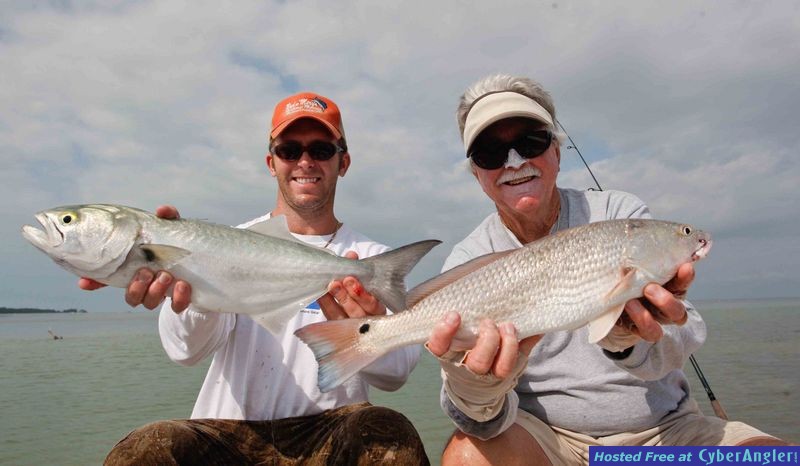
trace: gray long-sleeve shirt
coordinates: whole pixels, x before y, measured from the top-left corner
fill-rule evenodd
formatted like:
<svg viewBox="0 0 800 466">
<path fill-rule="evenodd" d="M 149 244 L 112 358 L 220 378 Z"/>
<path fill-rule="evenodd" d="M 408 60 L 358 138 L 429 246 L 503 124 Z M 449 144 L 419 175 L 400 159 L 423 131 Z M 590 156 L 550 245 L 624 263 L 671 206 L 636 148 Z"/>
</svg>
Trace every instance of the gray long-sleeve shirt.
<svg viewBox="0 0 800 466">
<path fill-rule="evenodd" d="M 519 407 L 551 425 L 597 437 L 649 428 L 669 420 L 689 399 L 689 386 L 682 368 L 689 356 L 701 346 L 706 336 L 705 323 L 687 301 L 688 321 L 684 326 L 665 325 L 663 338 L 655 344 L 639 341 L 628 356 L 619 360 L 612 359 L 597 345 L 588 343 L 587 329 L 549 333 L 536 345 L 514 391 L 506 395 L 506 403 L 499 415 L 490 421 L 477 422 L 458 410 L 442 389 L 442 407 L 458 428 L 468 434 L 485 439 L 496 436 L 509 426 L 509 416 L 514 416 L 517 396 Z M 621 218 L 651 218 L 649 210 L 643 202 L 631 194 L 615 191 L 582 191 L 560 188 L 561 212 L 552 232 L 592 222 Z M 521 247 L 521 243 L 494 212 L 454 248 L 442 269 L 447 270 L 482 255 Z"/>
</svg>

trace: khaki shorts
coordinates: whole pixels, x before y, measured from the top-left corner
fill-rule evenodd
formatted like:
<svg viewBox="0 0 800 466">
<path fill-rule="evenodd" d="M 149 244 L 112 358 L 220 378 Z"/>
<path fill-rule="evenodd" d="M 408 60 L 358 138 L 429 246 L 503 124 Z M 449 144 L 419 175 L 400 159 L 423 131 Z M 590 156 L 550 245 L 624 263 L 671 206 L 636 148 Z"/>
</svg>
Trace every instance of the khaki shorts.
<svg viewBox="0 0 800 466">
<path fill-rule="evenodd" d="M 726 421 L 719 418 L 706 416 L 701 413 L 695 402 L 691 401 L 687 406 L 686 413 L 659 426 L 639 432 L 628 432 L 597 438 L 556 427 L 551 427 L 526 411 L 518 410 L 516 423 L 525 429 L 540 445 L 554 466 L 562 465 L 589 464 L 589 446 L 716 446 L 735 445 L 747 439 L 758 437 L 772 437 L 744 423 Z"/>
</svg>

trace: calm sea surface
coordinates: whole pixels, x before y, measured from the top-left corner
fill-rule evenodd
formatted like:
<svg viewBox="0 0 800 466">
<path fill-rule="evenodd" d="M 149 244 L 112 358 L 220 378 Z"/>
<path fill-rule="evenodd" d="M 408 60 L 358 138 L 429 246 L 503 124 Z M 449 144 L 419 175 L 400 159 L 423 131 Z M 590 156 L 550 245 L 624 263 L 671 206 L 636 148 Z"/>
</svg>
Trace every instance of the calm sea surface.
<svg viewBox="0 0 800 466">
<path fill-rule="evenodd" d="M 209 362 L 188 369 L 166 359 L 157 336 L 157 314 L 138 310 L 127 313 L 0 315 L 0 465 L 83 465 L 100 464 L 111 447 L 131 429 L 157 419 L 188 418 Z M 715 393 L 732 419 L 749 422 L 768 432 L 796 442 L 800 441 L 800 425 L 797 421 L 800 381 L 800 300 L 778 300 L 709 302 L 697 303 L 709 326 L 708 343 L 695 355 Z M 397 409 L 410 418 L 420 432 L 432 462 L 438 465 L 440 452 L 453 427 L 438 408 L 439 376 L 437 363 L 426 353 L 406 386 L 396 393 L 373 391 L 372 402 Z M 711 414 L 707 399 L 690 365 L 686 365 L 697 400 L 705 411 Z M 48 338 L 48 328 L 65 338 L 57 341 Z"/>
</svg>

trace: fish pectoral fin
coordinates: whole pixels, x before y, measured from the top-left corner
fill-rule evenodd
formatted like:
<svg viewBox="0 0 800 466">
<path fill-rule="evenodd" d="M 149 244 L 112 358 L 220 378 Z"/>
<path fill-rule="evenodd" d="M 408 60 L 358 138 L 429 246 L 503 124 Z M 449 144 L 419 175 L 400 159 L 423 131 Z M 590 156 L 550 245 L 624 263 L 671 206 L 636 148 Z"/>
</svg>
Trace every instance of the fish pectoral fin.
<svg viewBox="0 0 800 466">
<path fill-rule="evenodd" d="M 596 343 L 604 338 L 612 329 L 618 320 L 624 309 L 625 302 L 611 307 L 607 311 L 592 321 L 588 324 L 589 336 L 589 343 Z M 604 296 L 605 302 L 610 303 L 616 301 L 619 296 L 629 290 L 635 279 L 637 270 L 634 266 L 624 266 L 621 271 L 621 275 L 620 279 L 611 291 Z"/>
<path fill-rule="evenodd" d="M 293 318 L 301 311 L 317 299 L 321 294 L 317 293 L 312 296 L 307 296 L 277 308 L 274 308 L 260 314 L 249 314 L 253 320 L 273 334 L 278 335 L 284 330 L 289 320 Z"/>
<path fill-rule="evenodd" d="M 624 293 L 633 283 L 635 279 L 637 269 L 631 266 L 627 266 L 622 268 L 622 276 L 613 289 L 606 294 L 604 298 L 607 303 L 613 302 L 618 295 Z"/>
<path fill-rule="evenodd" d="M 158 264 L 160 269 L 168 269 L 176 264 L 186 257 L 192 254 L 191 252 L 185 249 L 174 246 L 159 244 L 141 244 L 140 248 L 144 254 L 147 261 Z"/>
<path fill-rule="evenodd" d="M 604 338 L 612 329 L 618 320 L 624 309 L 624 303 L 608 311 L 592 321 L 588 324 L 589 338 L 588 336 L 589 343 L 596 343 Z"/>
</svg>

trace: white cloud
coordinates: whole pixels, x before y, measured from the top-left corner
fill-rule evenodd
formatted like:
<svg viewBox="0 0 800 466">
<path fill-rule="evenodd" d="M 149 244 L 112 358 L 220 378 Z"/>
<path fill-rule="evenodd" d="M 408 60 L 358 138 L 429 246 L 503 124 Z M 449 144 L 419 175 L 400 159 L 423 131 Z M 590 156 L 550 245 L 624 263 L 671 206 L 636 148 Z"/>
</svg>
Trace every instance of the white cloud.
<svg viewBox="0 0 800 466">
<path fill-rule="evenodd" d="M 41 295 L 64 296 L 74 285 L 20 240 L 18 229 L 38 209 L 69 202 L 120 202 L 151 209 L 161 202 L 176 203 L 184 214 L 232 224 L 261 213 L 273 205 L 275 186 L 265 169 L 266 132 L 273 105 L 291 91 L 315 89 L 341 105 L 354 164 L 340 185 L 337 214 L 372 237 L 396 245 L 434 236 L 445 241 L 411 278 L 413 283 L 435 272 L 451 246 L 473 228 L 493 207 L 463 166 L 463 155 L 453 116 L 457 97 L 469 83 L 490 72 L 524 73 L 542 81 L 555 97 L 558 113 L 606 188 L 623 189 L 641 196 L 658 216 L 687 220 L 712 230 L 719 240 L 695 287 L 704 297 L 750 297 L 769 293 L 797 295 L 800 253 L 791 241 L 800 217 L 794 193 L 800 174 L 796 158 L 800 145 L 794 113 L 800 102 L 795 83 L 800 49 L 799 5 L 792 2 L 749 3 L 643 2 L 406 2 L 400 3 L 299 1 L 295 2 L 242 2 L 226 5 L 209 2 L 68 2 L 57 7 L 4 4 L 0 9 L 0 156 L 4 165 L 0 206 L 7 222 L 2 228 L 4 293 L 9 305 L 35 305 Z M 591 187 L 591 180 L 565 147 L 560 184 Z M 763 253 L 764 237 L 783 253 Z M 747 261 L 746 271 L 731 266 L 734 256 Z M 35 294 L 30 277 L 44 277 Z"/>
</svg>

